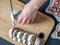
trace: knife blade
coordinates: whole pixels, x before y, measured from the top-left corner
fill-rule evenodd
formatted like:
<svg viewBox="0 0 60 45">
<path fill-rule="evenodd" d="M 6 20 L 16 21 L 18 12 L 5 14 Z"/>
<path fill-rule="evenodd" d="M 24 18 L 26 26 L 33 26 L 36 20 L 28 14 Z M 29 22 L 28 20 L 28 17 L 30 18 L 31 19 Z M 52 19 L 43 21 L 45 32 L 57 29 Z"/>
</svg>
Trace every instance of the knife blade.
<svg viewBox="0 0 60 45">
<path fill-rule="evenodd" d="M 13 7 L 12 0 L 10 0 L 11 12 L 12 23 L 13 27 L 15 24 L 14 17 L 13 14 L 14 16 Z"/>
</svg>

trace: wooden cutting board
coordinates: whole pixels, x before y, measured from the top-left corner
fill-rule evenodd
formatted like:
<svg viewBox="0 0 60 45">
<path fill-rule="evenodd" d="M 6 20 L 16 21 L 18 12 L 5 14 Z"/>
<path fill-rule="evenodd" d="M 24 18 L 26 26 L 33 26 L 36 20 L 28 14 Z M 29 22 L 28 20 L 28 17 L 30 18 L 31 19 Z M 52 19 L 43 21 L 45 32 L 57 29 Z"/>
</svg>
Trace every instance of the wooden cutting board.
<svg viewBox="0 0 60 45">
<path fill-rule="evenodd" d="M 53 28 L 54 24 L 55 23 L 54 20 L 51 17 L 47 16 L 45 14 L 43 14 L 44 13 L 38 12 L 36 19 L 35 19 L 34 23 L 31 24 L 24 24 L 23 26 L 22 24 L 18 24 L 18 23 L 16 23 L 16 27 L 18 27 L 24 29 L 26 31 L 34 33 L 39 34 L 40 32 L 43 32 L 45 34 L 45 38 L 43 39 L 43 42 L 41 42 L 41 45 L 44 45 L 45 42 L 45 43 L 50 33 L 52 31 L 52 28 Z M 14 41 L 8 35 L 9 29 L 13 26 L 11 24 L 12 21 L 11 21 L 10 15 L 11 16 L 11 8 L 10 8 L 10 3 L 9 0 L 0 0 L 0 37 L 1 37 L 16 45 L 23 45 L 24 44 L 18 43 L 19 42 Z M 14 10 L 22 10 L 25 4 L 23 4 L 22 2 L 19 2 L 18 0 L 13 0 L 13 7 L 14 7 Z M 25 44 L 24 45 L 25 45 Z"/>
</svg>

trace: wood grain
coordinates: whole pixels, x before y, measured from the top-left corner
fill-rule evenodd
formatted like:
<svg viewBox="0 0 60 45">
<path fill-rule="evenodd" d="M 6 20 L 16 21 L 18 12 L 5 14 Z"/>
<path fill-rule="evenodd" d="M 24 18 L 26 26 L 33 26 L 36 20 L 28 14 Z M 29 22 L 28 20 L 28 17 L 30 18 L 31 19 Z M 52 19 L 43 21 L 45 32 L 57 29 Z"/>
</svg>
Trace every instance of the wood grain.
<svg viewBox="0 0 60 45">
<path fill-rule="evenodd" d="M 49 35 L 52 30 L 53 27 L 54 26 L 54 23 L 55 23 L 53 19 L 48 16 L 45 15 L 46 15 L 40 12 L 38 12 L 37 16 L 36 16 L 36 18 L 32 24 L 24 24 L 23 26 L 22 24 L 18 24 L 17 22 L 15 27 L 18 27 L 23 29 L 29 32 L 32 32 L 33 33 L 39 34 L 41 32 L 45 33 L 45 38 L 44 38 L 44 41 L 43 44 L 45 43 Z M 11 8 L 10 8 L 10 3 L 9 0 L 0 0 L 0 37 L 4 38 L 5 39 L 13 43 L 13 44 L 15 44 L 15 45 L 23 45 L 24 44 L 18 43 L 18 42 L 14 41 L 11 38 L 9 38 L 8 34 L 9 30 L 12 27 L 11 22 L 12 22 L 10 16 L 11 16 Z M 14 7 L 14 10 L 22 10 L 25 4 L 23 4 L 22 2 L 19 2 L 18 0 L 12 0 L 13 1 L 13 7 Z M 25 45 L 25 44 L 24 45 Z"/>
</svg>

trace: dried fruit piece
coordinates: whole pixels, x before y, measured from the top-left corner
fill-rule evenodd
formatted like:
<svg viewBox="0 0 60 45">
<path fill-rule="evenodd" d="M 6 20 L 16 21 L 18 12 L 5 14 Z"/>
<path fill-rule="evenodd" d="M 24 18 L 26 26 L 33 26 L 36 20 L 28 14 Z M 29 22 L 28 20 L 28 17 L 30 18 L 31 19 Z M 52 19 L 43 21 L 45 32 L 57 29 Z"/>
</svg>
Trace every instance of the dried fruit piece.
<svg viewBox="0 0 60 45">
<path fill-rule="evenodd" d="M 57 37 L 60 37 L 60 31 L 57 32 Z"/>
<path fill-rule="evenodd" d="M 60 37 L 60 26 L 58 26 L 57 31 L 57 37 Z"/>
</svg>

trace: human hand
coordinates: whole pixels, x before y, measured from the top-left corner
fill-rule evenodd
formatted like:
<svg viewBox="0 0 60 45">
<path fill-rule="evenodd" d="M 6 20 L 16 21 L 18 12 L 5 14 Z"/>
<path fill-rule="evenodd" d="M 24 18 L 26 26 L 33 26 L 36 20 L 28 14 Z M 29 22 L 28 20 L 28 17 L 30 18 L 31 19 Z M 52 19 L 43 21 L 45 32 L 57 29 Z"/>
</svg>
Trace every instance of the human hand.
<svg viewBox="0 0 60 45">
<path fill-rule="evenodd" d="M 37 14 L 38 11 L 39 10 L 30 3 L 29 3 L 25 5 L 22 11 L 22 12 L 18 17 L 18 23 L 25 24 L 27 24 L 33 22 Z"/>
</svg>

